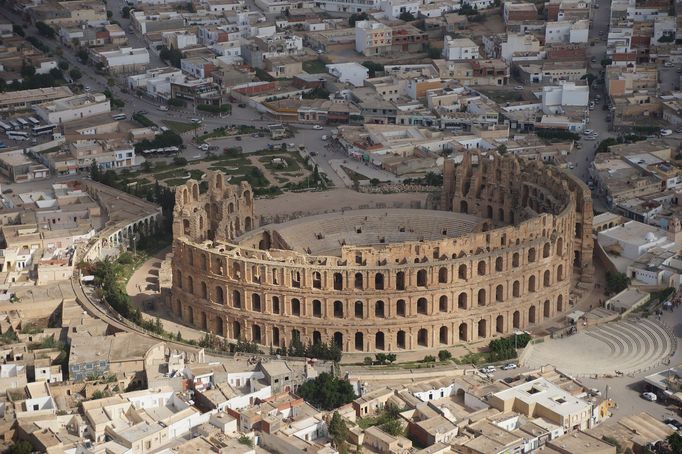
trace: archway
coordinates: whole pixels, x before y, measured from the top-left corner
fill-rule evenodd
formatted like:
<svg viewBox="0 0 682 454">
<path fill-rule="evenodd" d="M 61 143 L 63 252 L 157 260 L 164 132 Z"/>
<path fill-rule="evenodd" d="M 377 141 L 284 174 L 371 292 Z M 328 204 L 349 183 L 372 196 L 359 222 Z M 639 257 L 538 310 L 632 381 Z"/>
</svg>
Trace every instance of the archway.
<svg viewBox="0 0 682 454">
<path fill-rule="evenodd" d="M 254 324 L 253 326 L 252 324 L 252 341 L 259 344 L 262 342 L 261 335 L 261 329 L 259 325 Z"/>
<path fill-rule="evenodd" d="M 563 310 L 563 295 L 559 295 L 557 298 L 557 309 L 556 307 L 557 312 L 562 312 Z"/>
<path fill-rule="evenodd" d="M 503 333 L 504 331 L 504 318 L 502 315 L 498 315 L 496 318 L 496 332 L 499 333 Z"/>
<path fill-rule="evenodd" d="M 385 348 L 385 337 L 383 332 L 380 331 L 376 333 L 375 340 L 375 349 L 380 350 L 384 350 Z"/>
<path fill-rule="evenodd" d="M 438 279 L 439 283 L 447 283 L 448 281 L 448 272 L 447 268 L 443 267 L 442 266 L 439 270 L 438 275 Z"/>
<path fill-rule="evenodd" d="M 358 331 L 355 335 L 355 350 L 358 351 L 364 351 L 364 337 L 363 333 L 359 332 Z"/>
<path fill-rule="evenodd" d="M 536 310 L 535 306 L 531 306 L 528 311 L 528 321 L 531 325 L 532 324 L 536 323 Z"/>
<path fill-rule="evenodd" d="M 439 311 L 442 312 L 448 312 L 448 298 L 446 295 L 442 295 L 439 299 Z"/>
<path fill-rule="evenodd" d="M 321 333 L 318 331 L 313 331 L 313 337 L 312 335 L 313 343 L 314 344 L 321 344 L 322 342 Z"/>
<path fill-rule="evenodd" d="M 513 328 L 518 329 L 520 329 L 520 313 L 519 311 L 515 311 L 513 314 Z"/>
<path fill-rule="evenodd" d="M 462 323 L 461 322 L 458 328 L 458 332 L 459 340 L 462 341 L 467 342 L 469 339 L 468 327 L 467 323 Z"/>
<path fill-rule="evenodd" d="M 427 275 L 426 270 L 421 269 L 417 271 L 417 286 L 420 287 L 426 287 L 427 285 Z"/>
<path fill-rule="evenodd" d="M 384 302 L 380 300 L 375 302 L 375 317 L 380 318 L 384 318 L 385 316 L 385 311 Z"/>
<path fill-rule="evenodd" d="M 333 336 L 333 341 L 336 345 L 338 348 L 343 349 L 343 334 L 339 332 L 335 332 Z"/>
<path fill-rule="evenodd" d="M 467 307 L 467 293 L 463 292 L 459 294 L 458 299 L 458 308 L 461 309 L 466 309 Z"/>
<path fill-rule="evenodd" d="M 364 307 L 363 302 L 360 301 L 356 301 L 354 307 L 354 312 L 355 318 L 359 318 L 360 319 L 364 318 Z"/>
<path fill-rule="evenodd" d="M 467 214 L 468 212 L 468 203 L 464 200 L 463 199 L 460 203 L 460 212 L 463 213 Z"/>
<path fill-rule="evenodd" d="M 484 289 L 480 289 L 478 292 L 478 299 L 477 297 L 478 302 L 478 306 L 485 306 L 486 304 L 486 290 Z"/>
<path fill-rule="evenodd" d="M 400 330 L 399 332 L 398 330 L 396 337 L 396 341 L 397 347 L 401 349 L 405 349 L 406 347 L 406 335 L 405 331 Z"/>
<path fill-rule="evenodd" d="M 479 338 L 483 338 L 487 337 L 487 320 L 483 319 L 481 319 L 478 323 L 478 336 Z"/>
<path fill-rule="evenodd" d="M 546 318 L 550 318 L 551 316 L 551 304 L 549 300 L 545 300 L 543 304 L 543 317 Z"/>
<path fill-rule="evenodd" d="M 495 290 L 496 300 L 498 302 L 503 302 L 504 300 L 504 288 L 502 284 L 496 286 L 496 292 Z"/>
<path fill-rule="evenodd" d="M 275 327 L 273 327 L 272 330 L 272 344 L 275 346 L 279 346 L 280 344 L 280 333 L 279 328 Z"/>
<path fill-rule="evenodd" d="M 241 339 L 241 327 L 240 322 L 236 321 L 234 321 L 233 324 L 233 338 L 239 340 Z"/>
<path fill-rule="evenodd" d="M 446 326 L 442 326 L 439 331 L 439 340 L 440 344 L 447 344 L 449 343 L 448 336 L 448 329 Z"/>
<path fill-rule="evenodd" d="M 312 303 L 312 308 L 313 316 L 318 318 L 322 317 L 322 306 L 321 301 L 317 300 L 313 300 Z"/>
<path fill-rule="evenodd" d="M 396 311 L 397 315 L 401 317 L 405 317 L 406 315 L 406 304 L 404 300 L 401 299 L 396 302 Z"/>
<path fill-rule="evenodd" d="M 428 311 L 428 303 L 426 298 L 419 298 L 417 301 L 417 313 L 423 315 L 427 315 Z"/>
<path fill-rule="evenodd" d="M 333 305 L 334 317 L 337 318 L 343 318 L 344 316 L 343 304 L 342 302 L 337 300 L 338 301 L 334 301 Z"/>
<path fill-rule="evenodd" d="M 417 342 L 419 346 L 427 347 L 428 345 L 428 332 L 427 330 L 422 328 L 418 331 Z"/>
<path fill-rule="evenodd" d="M 216 317 L 215 327 L 216 333 L 220 336 L 225 336 L 224 329 L 224 323 L 222 318 L 220 317 Z"/>
</svg>

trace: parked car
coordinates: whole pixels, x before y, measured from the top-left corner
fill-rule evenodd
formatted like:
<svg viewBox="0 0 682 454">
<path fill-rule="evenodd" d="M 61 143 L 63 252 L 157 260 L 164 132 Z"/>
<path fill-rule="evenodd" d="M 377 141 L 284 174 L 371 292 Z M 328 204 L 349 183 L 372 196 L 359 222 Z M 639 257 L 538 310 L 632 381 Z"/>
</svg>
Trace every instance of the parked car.
<svg viewBox="0 0 682 454">
<path fill-rule="evenodd" d="M 590 129 L 586 129 L 583 133 L 583 135 L 588 136 L 593 134 L 594 132 L 594 131 Z"/>
<path fill-rule="evenodd" d="M 201 124 L 202 122 L 203 121 L 199 118 L 192 118 L 189 120 L 193 123 L 197 124 Z"/>
<path fill-rule="evenodd" d="M 667 136 L 672 135 L 673 131 L 670 129 L 661 129 L 660 131 L 660 135 L 663 136 Z"/>
<path fill-rule="evenodd" d="M 666 424 L 670 426 L 675 427 L 675 430 L 682 430 L 682 422 L 681 422 L 674 418 L 668 417 L 667 417 L 662 421 Z"/>
<path fill-rule="evenodd" d="M 672 62 L 669 61 L 665 61 L 664 63 L 664 67 L 668 68 L 673 66 Z"/>
<path fill-rule="evenodd" d="M 522 90 L 525 88 L 522 86 L 515 86 L 514 89 L 517 90 Z"/>
<path fill-rule="evenodd" d="M 657 399 L 657 395 L 651 392 L 645 392 L 641 394 L 641 396 L 642 398 L 648 401 L 655 402 Z"/>
<path fill-rule="evenodd" d="M 496 372 L 496 368 L 493 366 L 486 366 L 480 369 L 481 374 L 482 373 L 487 375 L 489 374 L 494 374 L 492 373 Z"/>
<path fill-rule="evenodd" d="M 238 107 L 242 108 L 246 108 L 246 104 L 244 103 L 240 103 L 239 102 Z"/>
<path fill-rule="evenodd" d="M 167 111 L 169 110 L 167 106 L 163 105 L 160 105 L 158 108 L 158 110 L 163 111 Z"/>
<path fill-rule="evenodd" d="M 512 370 L 517 368 L 518 367 L 517 364 L 513 363 L 507 363 L 509 364 L 505 364 L 502 368 L 502 370 Z"/>
<path fill-rule="evenodd" d="M 317 130 L 321 130 L 324 128 L 320 125 L 317 124 L 313 126 L 313 129 Z"/>
</svg>

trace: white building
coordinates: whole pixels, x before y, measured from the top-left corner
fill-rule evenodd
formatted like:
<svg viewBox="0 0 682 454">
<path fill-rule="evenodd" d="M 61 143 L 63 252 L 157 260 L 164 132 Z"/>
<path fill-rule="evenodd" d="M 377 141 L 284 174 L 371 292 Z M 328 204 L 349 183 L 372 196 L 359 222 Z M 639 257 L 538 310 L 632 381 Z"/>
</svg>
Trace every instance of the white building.
<svg viewBox="0 0 682 454">
<path fill-rule="evenodd" d="M 465 60 L 480 59 L 479 47 L 475 42 L 468 38 L 459 38 L 455 39 L 447 35 L 444 37 L 443 56 L 446 60 Z"/>
<path fill-rule="evenodd" d="M 531 34 L 524 34 L 510 33 L 507 34 L 506 41 L 500 45 L 500 58 L 508 63 L 513 62 L 515 54 L 537 53 L 541 51 L 542 47 L 539 40 Z"/>
<path fill-rule="evenodd" d="M 100 52 L 94 52 L 94 59 L 101 62 L 110 71 L 116 73 L 121 73 L 137 71 L 144 69 L 149 66 L 150 60 L 149 54 L 146 48 L 141 48 L 123 47 L 116 50 Z"/>
<path fill-rule="evenodd" d="M 577 85 L 573 82 L 563 82 L 557 86 L 544 86 L 541 94 L 543 110 L 546 113 L 561 113 L 560 107 L 567 107 L 571 106 L 582 107 L 587 107 L 589 102 L 589 87 L 586 85 Z"/>
<path fill-rule="evenodd" d="M 335 12 L 344 12 L 353 13 L 374 11 L 380 8 L 379 0 L 322 0 L 315 2 L 315 6 L 326 11 Z"/>
<path fill-rule="evenodd" d="M 34 105 L 33 109 L 42 120 L 49 124 L 60 124 L 110 112 L 110 102 L 104 94 L 100 93 L 87 93 L 40 104 Z"/>
<path fill-rule="evenodd" d="M 490 8 L 495 5 L 495 1 L 493 0 L 462 0 L 462 4 L 465 4 L 470 6 L 474 9 L 476 10 L 480 10 Z"/>
<path fill-rule="evenodd" d="M 340 82 L 349 83 L 357 87 L 363 86 L 365 81 L 368 77 L 369 70 L 364 66 L 356 62 L 349 62 L 351 63 L 330 64 L 326 65 L 328 72 L 339 80 Z"/>
<path fill-rule="evenodd" d="M 622 225 L 619 225 L 609 229 L 598 232 L 598 242 L 601 247 L 605 249 L 617 244 L 619 247 L 621 257 L 634 261 L 652 248 L 672 249 L 675 245 L 675 241 L 670 239 L 667 232 L 657 227 L 635 221 L 630 221 Z"/>
<path fill-rule="evenodd" d="M 159 99 L 170 99 L 171 95 L 171 82 L 184 82 L 187 78 L 180 69 L 172 67 L 166 67 L 164 68 L 156 68 L 147 70 L 145 73 L 128 76 L 127 81 L 128 86 L 132 91 L 140 90 L 144 91 L 151 97 Z"/>
<path fill-rule="evenodd" d="M 576 21 L 546 22 L 545 41 L 547 44 L 558 43 L 588 43 L 589 21 L 587 20 L 580 20 Z"/>
<path fill-rule="evenodd" d="M 380 5 L 382 10 L 390 19 L 398 19 L 402 13 L 410 13 L 416 18 L 420 10 L 421 0 L 383 0 Z"/>
<path fill-rule="evenodd" d="M 651 44 L 657 44 L 665 42 L 674 42 L 677 30 L 677 17 L 664 16 L 662 17 L 657 17 L 654 21 L 654 32 L 651 40 Z M 662 37 L 664 41 L 661 41 Z"/>
</svg>

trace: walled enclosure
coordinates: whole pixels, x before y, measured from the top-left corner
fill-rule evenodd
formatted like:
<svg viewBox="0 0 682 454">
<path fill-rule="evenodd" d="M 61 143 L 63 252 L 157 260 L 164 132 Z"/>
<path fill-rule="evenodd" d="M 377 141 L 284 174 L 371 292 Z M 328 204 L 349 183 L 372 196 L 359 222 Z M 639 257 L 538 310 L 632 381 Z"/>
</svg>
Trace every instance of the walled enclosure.
<svg viewBox="0 0 682 454">
<path fill-rule="evenodd" d="M 303 342 L 336 342 L 346 352 L 398 351 L 432 348 L 511 334 L 557 316 L 568 309 L 569 288 L 573 274 L 585 281 L 592 280 L 591 194 L 582 182 L 556 168 L 511 157 L 490 156 L 468 153 L 461 164 L 445 163 L 441 206 L 445 211 L 416 210 L 354 210 L 340 214 L 326 214 L 258 228 L 251 188 L 245 182 L 237 186 L 226 185 L 221 172 L 209 172 L 209 192 L 200 195 L 198 183 L 192 180 L 177 189 L 174 225 L 172 311 L 191 326 L 232 339 L 243 339 L 267 346 L 288 346 L 296 336 Z"/>
</svg>

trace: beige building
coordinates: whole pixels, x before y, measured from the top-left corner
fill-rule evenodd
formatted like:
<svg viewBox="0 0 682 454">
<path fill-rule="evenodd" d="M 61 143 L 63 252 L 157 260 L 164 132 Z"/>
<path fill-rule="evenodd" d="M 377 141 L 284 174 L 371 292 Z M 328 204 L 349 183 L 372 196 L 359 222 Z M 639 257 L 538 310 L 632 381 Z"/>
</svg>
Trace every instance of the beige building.
<svg viewBox="0 0 682 454">
<path fill-rule="evenodd" d="M 355 25 L 355 50 L 360 53 L 366 56 L 384 55 L 390 52 L 392 44 L 392 28 L 377 21 L 358 21 Z"/>
</svg>

